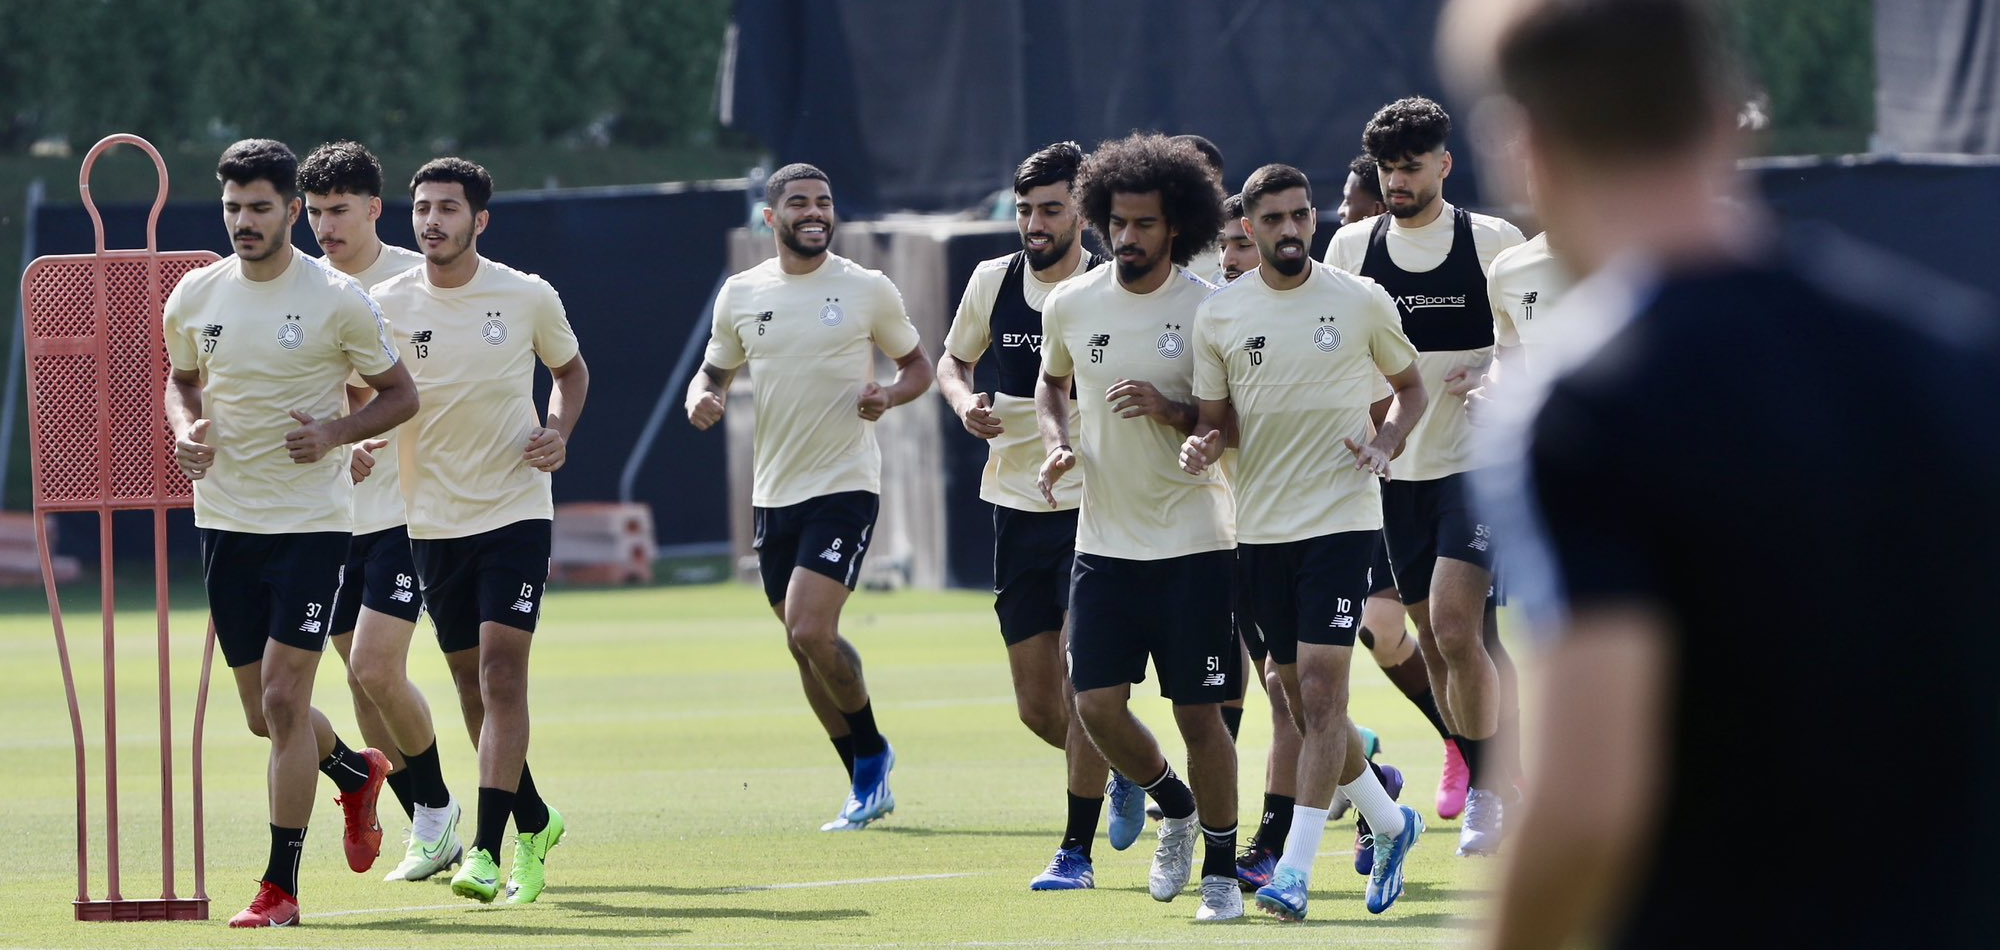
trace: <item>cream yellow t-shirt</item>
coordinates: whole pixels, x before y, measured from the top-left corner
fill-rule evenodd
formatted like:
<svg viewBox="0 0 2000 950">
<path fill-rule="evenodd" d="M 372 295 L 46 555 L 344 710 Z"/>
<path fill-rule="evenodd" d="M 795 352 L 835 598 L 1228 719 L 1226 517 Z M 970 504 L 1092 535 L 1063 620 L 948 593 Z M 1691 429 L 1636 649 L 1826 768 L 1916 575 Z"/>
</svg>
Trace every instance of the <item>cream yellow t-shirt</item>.
<svg viewBox="0 0 2000 950">
<path fill-rule="evenodd" d="M 1552 324 L 1546 319 L 1574 283 L 1574 279 L 1565 267 L 1551 255 L 1545 231 L 1523 244 L 1507 249 L 1495 258 L 1489 271 L 1487 285 L 1496 327 L 1496 340 L 1500 346 L 1522 346 L 1531 349 L 1548 344 L 1561 323 Z"/>
<path fill-rule="evenodd" d="M 481 257 L 474 277 L 462 287 L 442 288 L 429 284 L 426 268 L 415 268 L 374 287 L 373 294 L 394 329 L 395 341 L 416 383 L 422 406 L 399 430 L 401 482 L 412 539 L 444 539 L 471 536 L 524 520 L 553 519 L 551 475 L 533 468 L 524 460 L 524 448 L 543 418 L 533 401 L 534 365 L 563 366 L 578 356 L 578 343 L 557 292 L 545 280 Z"/>
<path fill-rule="evenodd" d="M 194 486 L 195 521 L 198 527 L 259 534 L 351 531 L 352 490 L 345 451 L 336 449 L 310 465 L 291 460 L 283 438 L 300 424 L 288 414 L 297 409 L 320 421 L 337 417 L 345 411 L 345 382 L 352 373 L 371 376 L 387 372 L 398 360 L 375 304 L 354 280 L 293 249 L 290 263 L 278 277 L 260 282 L 244 278 L 238 257 L 227 258 L 186 274 L 170 295 L 162 312 L 165 347 L 174 370 L 201 372 L 203 415 L 211 421 L 207 442 L 216 449 L 214 464 Z"/>
<path fill-rule="evenodd" d="M 1193 404 L 1194 360 L 1189 342 L 1195 335 L 1195 310 L 1213 286 L 1178 266 L 1159 289 L 1141 296 L 1118 283 L 1114 263 L 1063 283 L 1045 300 L 1043 368 L 1048 375 L 1073 378 L 1083 426 L 1070 434 L 1084 483 L 1076 550 L 1081 553 L 1135 560 L 1157 560 L 1235 547 L 1235 510 L 1229 486 L 1218 469 L 1191 476 L 1179 467 L 1178 456 L 1185 434 L 1150 418 L 1121 418 L 1105 395 L 1116 382 L 1127 379 L 1150 382 L 1166 399 Z"/>
<path fill-rule="evenodd" d="M 705 362 L 727 371 L 748 363 L 752 374 L 755 412 L 753 506 L 773 509 L 848 490 L 880 493 L 881 456 L 872 425 L 859 417 L 857 403 L 864 386 L 875 378 L 871 346 L 898 360 L 915 350 L 920 340 L 905 311 L 899 291 L 885 275 L 828 252 L 818 268 L 805 275 L 786 275 L 775 257 L 728 278 L 716 299 Z"/>
<path fill-rule="evenodd" d="M 982 472 L 980 498 L 988 503 L 1022 511 L 1046 511 L 1050 509 L 1038 486 L 1039 471 L 1047 455 L 1040 438 L 1033 398 L 992 392 L 993 409 L 1002 426 L 1002 434 L 988 441 L 989 457 Z M 981 262 L 972 274 L 944 343 L 947 352 L 966 363 L 978 363 L 992 346 L 991 315 L 1008 269 L 1016 254 Z M 1021 293 L 1029 307 L 1040 311 L 1049 293 L 1062 282 L 1046 283 L 1037 278 L 1032 269 L 1023 268 Z M 1081 504 L 1082 480 L 1073 472 L 1056 485 L 1057 510 L 1071 510 Z M 1039 338 L 1001 341 L 1004 346 L 1033 346 L 1038 353 L 1041 345 Z M 1070 401 L 1070 427 L 1074 433 L 1079 419 L 1074 400 Z M 1087 273 L 1081 260 L 1067 280 Z"/>
<path fill-rule="evenodd" d="M 1437 479 L 1474 469 L 1471 435 L 1463 400 L 1449 395 L 1445 377 L 1453 370 L 1463 367 L 1482 373 L 1492 361 L 1493 347 L 1481 347 L 1473 350 L 1420 352 L 1416 362 L 1430 400 L 1429 407 L 1408 436 L 1404 453 L 1392 463 L 1396 481 Z M 1448 256 L 1454 240 L 1453 207 L 1440 199 L 1441 212 L 1431 223 L 1411 229 L 1392 223 L 1385 239 L 1390 260 L 1407 272 L 1425 272 L 1439 267 Z M 1517 227 L 1495 216 L 1472 213 L 1470 219 L 1479 266 L 1487 273 L 1498 253 L 1525 240 Z M 1360 273 L 1375 220 L 1371 218 L 1342 227 L 1327 247 L 1325 262 L 1350 273 Z"/>
<path fill-rule="evenodd" d="M 400 487 L 400 467 L 395 437 L 396 429 L 378 436 L 390 443 L 374 453 L 375 464 L 368 479 L 355 487 L 353 493 L 354 533 L 360 536 L 406 524 L 405 506 Z M 370 288 L 405 271 L 424 265 L 421 253 L 385 243 L 373 263 L 361 272 L 352 276 L 363 288 Z M 365 386 L 358 378 L 349 378 L 348 386 Z M 332 263 L 320 258 L 331 269 Z"/>
<path fill-rule="evenodd" d="M 1402 331 L 1400 314 L 1387 292 L 1374 282 L 1313 261 L 1304 284 L 1289 290 L 1273 290 L 1256 271 L 1215 292 L 1197 309 L 1193 393 L 1202 400 L 1229 400 L 1238 417 L 1240 453 L 1229 476 L 1237 507 L 1238 543 L 1275 544 L 1352 531 L 1376 530 L 1382 526 L 1379 480 L 1356 466 L 1342 439 L 1365 443 L 1369 436 L 1369 411 L 1379 379 L 1409 369 L 1418 354 Z"/>
</svg>

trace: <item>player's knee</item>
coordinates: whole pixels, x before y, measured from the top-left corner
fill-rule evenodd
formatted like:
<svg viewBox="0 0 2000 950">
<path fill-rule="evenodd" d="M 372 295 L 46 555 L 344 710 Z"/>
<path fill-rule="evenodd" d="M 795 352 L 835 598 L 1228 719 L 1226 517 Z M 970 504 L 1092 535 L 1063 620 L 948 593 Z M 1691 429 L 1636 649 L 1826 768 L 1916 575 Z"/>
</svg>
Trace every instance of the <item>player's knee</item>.
<svg viewBox="0 0 2000 950">
<path fill-rule="evenodd" d="M 814 619 L 798 619 L 788 623 L 787 628 L 788 645 L 796 657 L 813 658 L 832 648 L 836 639 L 834 626 Z"/>
<path fill-rule="evenodd" d="M 246 709 L 246 725 L 251 734 L 259 738 L 269 738 L 270 732 L 268 723 L 261 708 L 254 709 Z"/>
<path fill-rule="evenodd" d="M 1095 731 L 1112 722 L 1117 717 L 1126 714 L 1123 699 L 1110 690 L 1094 690 L 1076 694 L 1076 709 L 1086 728 Z"/>
<path fill-rule="evenodd" d="M 308 696 L 288 682 L 280 681 L 267 684 L 262 694 L 262 714 L 265 726 L 264 736 L 288 732 L 305 718 L 310 707 Z"/>
<path fill-rule="evenodd" d="M 1046 704 L 1021 704 L 1017 709 L 1020 720 L 1027 729 L 1041 739 L 1058 747 L 1064 746 L 1067 737 L 1068 717 L 1065 710 L 1059 706 L 1052 708 Z"/>
<path fill-rule="evenodd" d="M 390 659 L 365 656 L 354 656 L 349 665 L 349 682 L 359 688 L 359 695 L 368 698 L 384 695 L 393 688 L 400 686 L 406 675 L 404 669 Z"/>
<path fill-rule="evenodd" d="M 527 692 L 527 665 L 524 658 L 519 659 L 495 656 L 490 656 L 482 659 L 480 670 L 480 695 L 485 705 L 518 705 L 525 704 Z"/>
<path fill-rule="evenodd" d="M 1300 690 L 1302 698 L 1302 717 L 1306 731 L 1318 733 L 1338 726 L 1345 718 L 1348 699 L 1347 685 L 1343 678 L 1329 671 L 1302 669 L 1300 675 Z"/>
</svg>

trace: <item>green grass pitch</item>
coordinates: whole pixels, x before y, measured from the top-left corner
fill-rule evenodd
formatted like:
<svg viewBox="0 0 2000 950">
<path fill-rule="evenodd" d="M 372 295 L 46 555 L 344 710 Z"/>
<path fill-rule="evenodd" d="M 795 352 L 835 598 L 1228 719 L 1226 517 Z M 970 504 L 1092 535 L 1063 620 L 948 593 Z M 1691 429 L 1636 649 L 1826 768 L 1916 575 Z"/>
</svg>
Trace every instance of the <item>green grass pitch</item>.
<svg viewBox="0 0 2000 950">
<path fill-rule="evenodd" d="M 444 875 L 425 883 L 381 882 L 407 822 L 384 791 L 385 855 L 367 876 L 345 868 L 333 788 L 323 781 L 302 873 L 303 927 L 279 931 L 230 931 L 222 923 L 249 900 L 265 854 L 264 745 L 248 733 L 219 656 L 207 730 L 209 922 L 107 924 L 72 921 L 74 871 L 72 753 L 50 626 L 38 592 L 0 596 L 0 742 L 8 852 L 0 895 L 0 949 L 76 947 L 1057 947 L 1202 945 L 1424 947 L 1464 944 L 1492 880 L 1494 865 L 1453 857 L 1458 823 L 1436 821 L 1430 800 L 1442 759 L 1435 734 L 1364 656 L 1356 656 L 1355 717 L 1383 735 L 1385 760 L 1406 769 L 1412 802 L 1432 825 L 1409 865 L 1407 894 L 1386 916 L 1367 915 L 1351 863 L 1352 817 L 1329 827 L 1315 871 L 1309 922 L 1288 925 L 1257 914 L 1227 925 L 1194 925 L 1195 889 L 1166 905 L 1145 895 L 1151 833 L 1126 853 L 1096 844 L 1096 891 L 1035 894 L 1025 886 L 1054 853 L 1063 817 L 1061 756 L 1019 725 L 989 596 L 976 593 L 860 593 L 848 604 L 843 631 L 862 652 L 879 722 L 898 748 L 897 814 L 860 834 L 819 834 L 844 798 L 844 774 L 802 699 L 777 623 L 751 586 L 551 592 L 533 656 L 531 760 L 544 795 L 568 817 L 568 835 L 550 858 L 548 892 L 532 907 L 481 906 L 452 897 Z M 120 723 L 126 896 L 158 895 L 159 803 L 151 603 L 129 603 L 120 616 Z M 411 674 L 432 702 L 448 782 L 470 809 L 477 772 L 426 623 L 412 651 Z M 102 828 L 101 691 L 96 605 L 85 596 L 66 598 L 93 765 L 90 817 Z M 176 611 L 175 729 L 179 739 L 179 850 L 188 848 L 186 745 L 199 649 L 200 614 Z M 1253 693 L 1241 743 L 1241 813 L 1246 841 L 1259 808 L 1270 719 L 1264 697 Z M 340 662 L 328 653 L 315 701 L 358 746 Z M 1168 708 L 1151 682 L 1136 688 L 1134 707 L 1181 762 Z M 104 893 L 102 837 L 92 847 L 93 897 Z M 199 591 L 182 588 L 181 604 L 198 604 Z"/>
</svg>

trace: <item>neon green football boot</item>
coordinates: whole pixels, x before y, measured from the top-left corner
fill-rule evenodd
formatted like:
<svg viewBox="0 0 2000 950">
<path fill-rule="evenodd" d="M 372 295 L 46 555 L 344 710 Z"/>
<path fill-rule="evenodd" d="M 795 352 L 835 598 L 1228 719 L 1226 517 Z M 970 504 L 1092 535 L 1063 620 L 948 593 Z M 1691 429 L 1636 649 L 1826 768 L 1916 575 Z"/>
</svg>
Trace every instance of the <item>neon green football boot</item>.
<svg viewBox="0 0 2000 950">
<path fill-rule="evenodd" d="M 565 830 L 564 818 L 553 806 L 548 809 L 548 823 L 539 833 L 518 835 L 513 857 L 513 867 L 507 886 L 507 902 L 511 904 L 533 904 L 545 887 L 545 863 L 550 850 L 560 842 Z"/>
<path fill-rule="evenodd" d="M 474 848 L 467 852 L 464 863 L 452 879 L 451 886 L 456 895 L 477 900 L 483 903 L 492 903 L 499 891 L 499 874 L 496 857 L 484 848 Z"/>
</svg>

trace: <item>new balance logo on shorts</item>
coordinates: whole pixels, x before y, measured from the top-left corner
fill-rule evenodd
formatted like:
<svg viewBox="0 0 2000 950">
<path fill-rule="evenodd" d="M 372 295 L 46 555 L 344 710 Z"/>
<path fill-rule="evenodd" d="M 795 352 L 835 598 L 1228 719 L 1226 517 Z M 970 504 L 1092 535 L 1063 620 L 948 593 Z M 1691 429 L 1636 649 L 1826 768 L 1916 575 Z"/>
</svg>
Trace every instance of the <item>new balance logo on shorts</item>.
<svg viewBox="0 0 2000 950">
<path fill-rule="evenodd" d="M 834 564 L 839 564 L 843 558 L 841 550 L 842 539 L 835 538 L 831 543 L 828 549 L 818 554 L 819 558 Z"/>
<path fill-rule="evenodd" d="M 535 605 L 533 599 L 535 595 L 534 584 L 522 584 L 519 597 L 513 605 L 512 609 L 517 612 L 528 613 L 532 614 L 535 610 Z"/>
<path fill-rule="evenodd" d="M 1351 615 L 1337 615 L 1329 624 L 1330 627 L 1340 629 L 1349 629 L 1355 626 L 1355 618 Z"/>
<path fill-rule="evenodd" d="M 1201 686 L 1208 687 L 1221 686 L 1226 685 L 1226 678 L 1225 674 L 1218 672 L 1207 674 L 1202 682 Z"/>
<path fill-rule="evenodd" d="M 398 589 L 390 593 L 390 598 L 395 601 L 403 603 L 407 603 L 412 601 L 414 595 L 412 591 L 407 589 Z"/>
<path fill-rule="evenodd" d="M 300 624 L 299 631 L 311 634 L 317 634 L 322 632 L 323 625 L 322 621 L 315 619 L 309 619 Z"/>
<path fill-rule="evenodd" d="M 1485 552 L 1489 549 L 1491 541 L 1491 529 L 1486 524 L 1474 524 L 1474 539 L 1467 546 L 1476 551 Z"/>
</svg>

